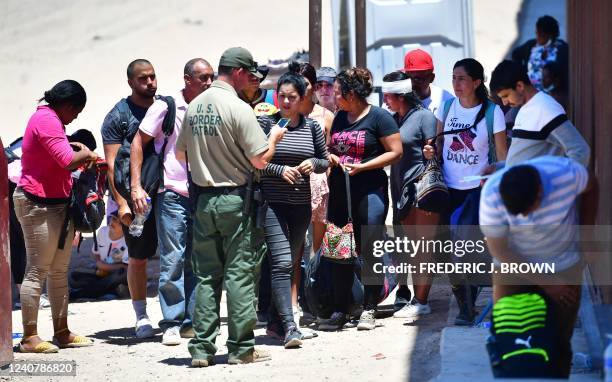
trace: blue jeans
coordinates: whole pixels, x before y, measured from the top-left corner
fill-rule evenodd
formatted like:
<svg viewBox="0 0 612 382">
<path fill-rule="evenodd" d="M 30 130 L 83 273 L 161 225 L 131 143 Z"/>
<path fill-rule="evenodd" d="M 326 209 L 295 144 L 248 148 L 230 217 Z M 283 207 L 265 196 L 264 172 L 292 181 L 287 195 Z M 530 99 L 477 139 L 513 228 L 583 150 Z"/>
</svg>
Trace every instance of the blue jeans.
<svg viewBox="0 0 612 382">
<path fill-rule="evenodd" d="M 190 199 L 175 192 L 169 190 L 158 194 L 155 206 L 155 214 L 158 236 L 158 245 L 160 256 L 159 298 L 163 317 L 158 326 L 163 330 L 177 325 L 189 329 L 192 325 L 192 317 L 194 301 L 193 296 L 195 281 L 193 274 L 191 258 L 193 233 L 192 228 L 192 220 Z"/>
</svg>

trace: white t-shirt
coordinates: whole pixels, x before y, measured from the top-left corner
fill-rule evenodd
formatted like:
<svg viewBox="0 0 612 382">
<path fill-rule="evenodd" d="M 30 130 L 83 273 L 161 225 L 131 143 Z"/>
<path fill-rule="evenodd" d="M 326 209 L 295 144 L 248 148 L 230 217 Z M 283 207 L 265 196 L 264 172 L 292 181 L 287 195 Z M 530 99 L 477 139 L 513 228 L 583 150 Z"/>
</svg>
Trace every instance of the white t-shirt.
<svg viewBox="0 0 612 382">
<path fill-rule="evenodd" d="M 95 250 L 95 244 L 92 248 L 92 253 L 100 256 L 100 260 L 109 264 L 118 263 L 123 263 L 128 264 L 129 260 L 127 245 L 123 236 L 117 240 L 111 240 L 109 236 L 109 226 L 105 226 L 100 228 L 97 234 L 98 250 Z"/>
<path fill-rule="evenodd" d="M 443 162 L 443 173 L 448 187 L 461 190 L 473 189 L 479 186 L 481 180 L 463 181 L 466 176 L 480 175 L 488 163 L 489 145 L 486 118 L 482 118 L 476 127 L 476 131 L 472 129 L 456 134 L 444 135 Z M 482 105 L 467 109 L 462 106 L 456 98 L 452 103 L 444 127 L 444 131 L 449 131 L 462 129 L 472 125 Z M 493 131 L 497 133 L 505 130 L 505 124 L 503 112 L 499 106 L 495 105 Z M 434 113 L 438 120 L 444 123 L 444 110 L 442 106 Z"/>
<path fill-rule="evenodd" d="M 543 155 L 550 155 L 565 156 L 576 160 L 584 165 L 589 165 L 590 148 L 576 128 L 568 121 L 563 108 L 554 98 L 543 92 L 538 92 L 526 103 L 519 109 L 512 132 L 513 136 L 506 160 L 506 167 Z"/>
<path fill-rule="evenodd" d="M 430 92 L 431 90 L 430 97 L 425 99 L 421 100 L 424 108 L 426 108 L 435 114 L 436 112 L 446 100 L 454 98 L 454 96 L 449 92 L 443 89 L 432 84 L 430 84 Z"/>
<path fill-rule="evenodd" d="M 548 123 L 553 119 L 558 116 L 565 113 L 564 108 L 551 96 L 543 92 L 537 92 L 531 99 L 520 108 L 516 116 L 513 130 L 515 129 L 534 132 L 538 132 Z"/>
</svg>

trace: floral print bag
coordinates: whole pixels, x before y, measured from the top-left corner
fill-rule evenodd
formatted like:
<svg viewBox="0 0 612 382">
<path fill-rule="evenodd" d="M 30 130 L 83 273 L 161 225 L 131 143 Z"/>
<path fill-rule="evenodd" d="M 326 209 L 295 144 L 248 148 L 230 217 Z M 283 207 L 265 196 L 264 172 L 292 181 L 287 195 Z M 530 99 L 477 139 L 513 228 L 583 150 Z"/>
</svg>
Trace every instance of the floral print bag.
<svg viewBox="0 0 612 382">
<path fill-rule="evenodd" d="M 355 247 L 355 241 L 352 216 L 351 205 L 350 181 L 348 171 L 344 171 L 348 211 L 348 220 L 346 225 L 342 227 L 339 227 L 332 223 L 328 222 L 321 249 L 322 256 L 336 260 L 348 260 L 358 256 Z"/>
</svg>

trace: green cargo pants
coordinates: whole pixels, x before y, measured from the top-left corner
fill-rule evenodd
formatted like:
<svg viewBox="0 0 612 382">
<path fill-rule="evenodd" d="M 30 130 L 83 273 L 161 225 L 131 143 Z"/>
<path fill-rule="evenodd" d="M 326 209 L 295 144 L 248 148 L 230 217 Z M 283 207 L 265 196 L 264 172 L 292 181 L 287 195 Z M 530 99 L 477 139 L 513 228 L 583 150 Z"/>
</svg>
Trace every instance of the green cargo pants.
<svg viewBox="0 0 612 382">
<path fill-rule="evenodd" d="M 188 347 L 193 359 L 212 359 L 217 350 L 215 341 L 219 332 L 220 318 L 220 305 L 223 281 L 227 291 L 228 331 L 229 335 L 227 343 L 229 355 L 240 356 L 251 351 L 255 343 L 253 330 L 256 322 L 255 299 L 255 286 L 262 257 L 261 247 L 264 241 L 263 230 L 254 227 L 254 216 L 245 216 L 242 211 L 243 201 L 242 196 L 232 195 L 202 193 L 198 198 L 194 221 L 192 259 L 194 275 L 196 279 L 195 296 L 195 307 L 193 317 L 194 338 L 190 340 Z"/>
</svg>

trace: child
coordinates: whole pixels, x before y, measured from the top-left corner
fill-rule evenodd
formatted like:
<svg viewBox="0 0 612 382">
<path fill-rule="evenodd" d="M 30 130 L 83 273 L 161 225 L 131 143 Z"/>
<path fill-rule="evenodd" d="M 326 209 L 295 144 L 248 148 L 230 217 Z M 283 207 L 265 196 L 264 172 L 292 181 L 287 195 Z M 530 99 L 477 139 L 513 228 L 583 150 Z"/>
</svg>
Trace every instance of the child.
<svg viewBox="0 0 612 382">
<path fill-rule="evenodd" d="M 127 273 L 128 253 L 117 211 L 113 211 L 108 217 L 108 222 L 106 226 L 100 228 L 97 235 L 97 251 L 94 243 L 92 253 L 96 259 L 96 266 L 95 273 L 87 272 L 72 272 L 70 279 L 71 292 L 70 298 L 97 298 L 107 294 L 115 294 L 123 298 L 129 297 L 127 285 Z"/>
</svg>

